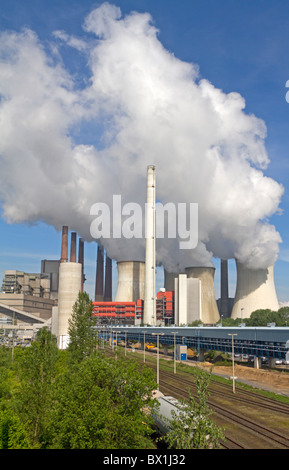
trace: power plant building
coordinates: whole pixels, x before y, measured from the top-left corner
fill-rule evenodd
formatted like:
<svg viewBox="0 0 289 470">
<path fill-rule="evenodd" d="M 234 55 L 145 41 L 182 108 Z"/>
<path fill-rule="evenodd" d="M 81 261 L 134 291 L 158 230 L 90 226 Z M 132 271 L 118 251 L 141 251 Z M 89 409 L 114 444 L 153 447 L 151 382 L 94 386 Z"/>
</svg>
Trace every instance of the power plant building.
<svg viewBox="0 0 289 470">
<path fill-rule="evenodd" d="M 60 260 L 51 260 L 43 259 L 45 260 L 41 260 L 41 274 L 44 275 L 49 276 L 50 282 L 50 298 L 56 300 L 58 299 L 59 276 L 59 272 Z"/>
<path fill-rule="evenodd" d="M 201 281 L 198 279 L 188 278 L 186 274 L 179 274 L 179 276 L 174 279 L 174 291 L 175 295 L 174 314 L 174 323 L 180 326 L 189 324 L 195 321 L 201 321 Z"/>
<path fill-rule="evenodd" d="M 217 304 L 215 294 L 214 282 L 215 268 L 213 267 L 189 267 L 185 269 L 188 278 L 192 278 L 199 279 L 201 283 L 201 316 L 200 320 L 205 324 L 214 324 L 218 322 L 220 318 Z"/>
<path fill-rule="evenodd" d="M 27 313 L 30 313 L 36 317 L 45 320 L 49 320 L 51 317 L 53 308 L 56 304 L 55 300 L 51 298 L 50 283 L 50 279 L 49 275 L 38 273 L 30 273 L 14 270 L 5 270 L 0 296 L 0 303 L 9 307 L 14 308 Z"/>
<path fill-rule="evenodd" d="M 133 260 L 121 260 L 117 262 L 118 278 L 116 297 L 112 300 L 112 260 L 99 244 L 97 244 L 96 271 L 93 307 L 93 315 L 97 317 L 100 323 L 107 324 L 148 325 L 155 326 L 176 324 L 176 326 L 189 325 L 194 322 L 201 322 L 206 325 L 215 325 L 221 318 L 249 318 L 252 312 L 259 309 L 279 310 L 279 306 L 274 283 L 274 266 L 264 269 L 249 269 L 236 259 L 237 282 L 233 308 L 228 289 L 228 260 L 221 260 L 220 299 L 216 301 L 214 281 L 215 268 L 206 266 L 187 267 L 181 273 L 171 272 L 164 268 L 164 288 L 156 293 L 156 182 L 155 167 L 151 164 L 147 169 L 146 226 L 145 261 Z M 84 268 L 84 240 L 79 237 L 78 254 L 77 259 L 77 233 L 71 231 L 70 252 L 68 257 L 69 234 L 68 226 L 62 226 L 61 255 L 59 260 L 41 260 L 41 274 L 31 274 L 18 271 L 5 271 L 0 298 L 0 303 L 26 311 L 45 320 L 51 318 L 51 330 L 57 337 L 59 349 L 67 348 L 69 340 L 68 333 L 69 323 L 79 292 L 83 292 L 85 279 Z"/>
</svg>

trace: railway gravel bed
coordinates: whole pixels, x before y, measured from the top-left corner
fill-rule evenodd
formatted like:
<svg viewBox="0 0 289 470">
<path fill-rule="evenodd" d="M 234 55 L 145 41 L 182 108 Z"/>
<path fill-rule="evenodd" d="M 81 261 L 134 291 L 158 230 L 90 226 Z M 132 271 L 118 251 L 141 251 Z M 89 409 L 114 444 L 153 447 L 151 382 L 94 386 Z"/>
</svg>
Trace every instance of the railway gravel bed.
<svg viewBox="0 0 289 470">
<path fill-rule="evenodd" d="M 281 449 L 289 449 L 289 436 L 287 437 L 282 434 L 277 432 L 262 424 L 258 423 L 254 420 L 244 417 L 236 404 L 233 407 L 227 404 L 226 406 L 218 404 L 214 395 L 213 398 L 208 400 L 209 405 L 215 414 L 217 424 L 223 427 L 226 440 L 223 444 L 223 448 L 241 448 L 246 449 L 258 448 Z M 172 374 L 162 373 L 162 378 L 160 381 L 160 390 L 165 394 L 170 394 L 179 399 L 188 399 L 188 392 L 183 389 L 183 384 L 188 385 L 193 395 L 195 391 L 190 381 L 183 379 L 179 380 L 175 376 L 176 384 L 171 384 Z M 245 429 L 245 435 L 241 432 Z M 228 432 L 228 423 L 230 424 Z M 289 421 L 289 413 L 288 415 L 288 423 Z"/>
<path fill-rule="evenodd" d="M 221 383 L 214 379 L 213 372 L 208 392 L 209 392 L 208 403 L 213 412 L 212 419 L 224 429 L 225 440 L 222 444 L 223 449 L 289 449 L 289 404 L 280 402 L 261 395 L 255 390 L 246 390 L 237 384 L 235 394 L 233 393 L 231 384 Z M 171 395 L 178 399 L 188 399 L 188 387 L 192 394 L 196 396 L 196 387 L 194 381 L 194 371 L 184 371 L 179 367 L 176 374 L 167 370 L 160 360 L 160 390 L 167 395 Z M 147 354 L 146 359 L 146 366 L 151 367 L 156 370 L 156 359 L 153 354 Z M 138 353 L 132 355 L 139 363 L 143 365 L 143 355 Z M 133 357 L 130 352 L 129 357 Z M 171 359 L 168 363 L 172 363 Z"/>
</svg>

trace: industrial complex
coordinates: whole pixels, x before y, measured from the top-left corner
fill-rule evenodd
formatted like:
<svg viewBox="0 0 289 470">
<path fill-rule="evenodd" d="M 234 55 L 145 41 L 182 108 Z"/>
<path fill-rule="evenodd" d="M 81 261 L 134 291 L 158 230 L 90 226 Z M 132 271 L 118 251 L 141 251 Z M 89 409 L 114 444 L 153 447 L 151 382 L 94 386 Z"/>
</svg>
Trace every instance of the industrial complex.
<svg viewBox="0 0 289 470">
<path fill-rule="evenodd" d="M 156 180 L 155 167 L 151 164 L 147 170 L 147 197 L 145 261 L 129 261 L 121 260 L 117 262 L 118 281 L 115 299 L 112 298 L 112 260 L 99 243 L 97 248 L 96 261 L 95 295 L 93 301 L 93 314 L 97 319 L 99 329 L 113 325 L 118 328 L 129 327 L 128 333 L 134 337 L 140 335 L 141 328 L 149 326 L 160 331 L 169 327 L 178 332 L 178 343 L 193 345 L 201 350 L 231 347 L 227 335 L 224 339 L 219 328 L 214 327 L 221 318 L 247 318 L 257 309 L 279 310 L 279 306 L 274 283 L 274 266 L 263 269 L 250 269 L 236 260 L 237 278 L 235 298 L 231 299 L 228 294 L 228 260 L 220 259 L 221 277 L 220 299 L 216 300 L 214 281 L 215 268 L 211 266 L 188 266 L 180 273 L 169 272 L 164 268 L 164 286 L 156 293 L 156 239 L 155 226 Z M 32 335 L 41 327 L 48 326 L 57 337 L 59 349 L 65 349 L 69 341 L 68 332 L 68 323 L 75 302 L 79 293 L 85 290 L 84 255 L 84 240 L 77 237 L 77 232 L 71 231 L 69 237 L 69 227 L 64 224 L 62 231 L 60 259 L 56 260 L 41 260 L 41 273 L 28 273 L 17 271 L 5 271 L 0 297 L 0 311 L 2 328 L 15 328 L 27 335 Z M 271 342 L 280 343 L 269 357 L 288 357 L 289 338 L 285 327 L 281 339 L 274 332 L 274 338 Z M 238 340 L 243 339 L 242 348 L 252 344 L 251 332 L 246 336 L 247 328 L 243 328 Z M 200 327 L 193 329 L 186 327 L 193 322 L 201 322 Z M 200 348 L 200 340 L 206 330 L 205 343 Z M 266 331 L 266 338 L 258 338 L 258 342 L 269 342 Z M 217 348 L 215 338 L 216 334 L 220 341 Z M 163 335 L 167 338 L 172 338 L 169 334 Z"/>
</svg>

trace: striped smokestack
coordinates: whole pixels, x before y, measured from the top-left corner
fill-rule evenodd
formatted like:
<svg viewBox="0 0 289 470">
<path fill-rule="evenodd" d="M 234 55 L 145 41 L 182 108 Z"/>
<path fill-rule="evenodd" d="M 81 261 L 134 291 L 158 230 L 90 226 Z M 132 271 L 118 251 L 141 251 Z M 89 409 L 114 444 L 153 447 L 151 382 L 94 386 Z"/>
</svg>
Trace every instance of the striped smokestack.
<svg viewBox="0 0 289 470">
<path fill-rule="evenodd" d="M 60 261 L 61 263 L 69 261 L 68 260 L 68 226 L 63 226 L 62 229 L 62 238 L 61 253 L 61 257 Z"/>
<path fill-rule="evenodd" d="M 103 252 L 99 245 L 98 244 L 97 253 L 96 273 L 95 290 L 95 301 L 103 301 L 104 281 L 104 263 Z"/>
</svg>

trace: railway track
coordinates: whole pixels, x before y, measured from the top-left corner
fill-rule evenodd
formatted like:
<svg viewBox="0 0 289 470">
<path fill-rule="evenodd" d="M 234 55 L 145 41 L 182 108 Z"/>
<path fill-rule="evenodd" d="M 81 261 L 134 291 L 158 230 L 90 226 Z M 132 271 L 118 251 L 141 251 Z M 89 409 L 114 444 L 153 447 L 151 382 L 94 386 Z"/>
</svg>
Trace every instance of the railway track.
<svg viewBox="0 0 289 470">
<path fill-rule="evenodd" d="M 215 421 L 224 428 L 225 441 L 221 443 L 224 449 L 252 449 L 256 448 L 289 449 L 289 433 L 285 431 L 284 433 L 278 432 L 278 422 L 284 421 L 283 425 L 286 431 L 289 427 L 289 404 L 278 402 L 258 394 L 254 391 L 245 390 L 240 387 L 236 387 L 236 394 L 232 393 L 232 385 L 221 383 L 214 379 L 212 374 L 210 385 L 208 390 L 209 394 L 208 404 L 214 412 Z M 178 399 L 188 399 L 188 387 L 192 394 L 196 397 L 196 386 L 194 380 L 194 374 L 182 371 L 178 371 L 177 375 L 161 368 L 160 371 L 160 391 L 166 394 L 171 395 Z M 275 429 L 266 426 L 266 415 L 276 417 Z M 146 366 L 156 369 L 155 357 L 147 357 L 146 362 Z M 141 364 L 142 360 L 141 355 L 134 356 Z"/>
<path fill-rule="evenodd" d="M 262 439 L 267 441 L 271 444 L 274 442 L 280 448 L 289 449 L 289 439 L 278 433 L 253 421 L 238 414 L 209 400 L 208 399 L 208 404 L 214 412 L 224 419 L 243 427 L 254 435 L 258 434 Z M 181 390 L 178 385 L 168 384 L 163 378 L 160 382 L 160 390 L 165 394 L 170 394 L 179 399 L 188 399 L 188 392 Z M 234 448 L 245 449 L 246 447 L 240 442 L 231 438 L 225 431 L 226 442 L 222 443 L 222 447 L 227 448 Z"/>
<path fill-rule="evenodd" d="M 260 395 L 254 391 L 245 390 L 237 385 L 236 390 L 238 396 L 235 397 L 239 402 L 242 401 L 260 406 L 268 409 L 277 411 L 285 414 L 289 414 L 289 404 L 284 403 L 280 402 L 275 402 L 271 399 L 264 396 Z M 219 393 L 224 394 L 224 392 L 226 396 L 232 395 L 230 393 L 231 385 L 217 382 L 213 378 L 211 382 L 214 382 L 214 393 Z M 213 390 L 209 386 L 209 391 Z"/>
<path fill-rule="evenodd" d="M 227 398 L 233 402 L 242 403 L 249 405 L 257 406 L 271 411 L 281 413 L 289 417 L 289 404 L 278 402 L 264 396 L 260 395 L 254 391 L 245 390 L 240 387 L 236 386 L 236 394 L 232 394 L 232 389 L 231 385 L 222 383 L 215 381 L 212 377 L 211 381 L 212 385 L 208 387 L 208 392 L 216 397 Z M 185 378 L 178 375 L 178 384 L 196 389 L 194 382 L 192 378 L 185 379 Z M 173 374 L 162 371 L 163 376 L 174 378 Z"/>
</svg>

